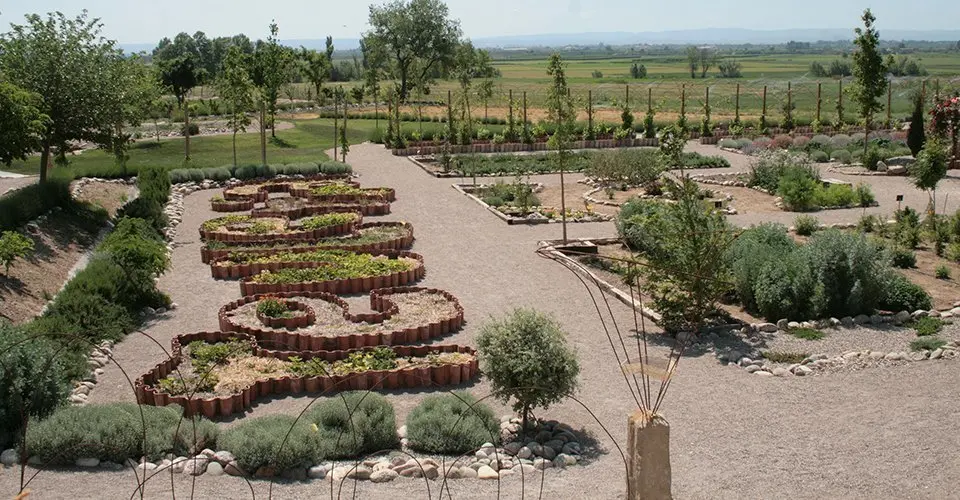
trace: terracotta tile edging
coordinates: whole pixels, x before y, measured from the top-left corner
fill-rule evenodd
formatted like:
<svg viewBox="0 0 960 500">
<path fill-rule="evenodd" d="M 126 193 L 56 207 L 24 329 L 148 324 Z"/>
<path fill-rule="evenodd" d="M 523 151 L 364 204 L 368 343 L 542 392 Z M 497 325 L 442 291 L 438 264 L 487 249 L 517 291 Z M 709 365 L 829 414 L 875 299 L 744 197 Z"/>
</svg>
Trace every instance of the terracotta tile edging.
<svg viewBox="0 0 960 500">
<path fill-rule="evenodd" d="M 404 258 L 413 259 L 417 262 L 412 269 L 396 272 L 386 275 L 363 278 L 353 278 L 284 284 L 257 283 L 252 280 L 256 275 L 252 273 L 252 264 L 241 264 L 234 266 L 224 266 L 220 268 L 237 268 L 238 277 L 242 278 L 239 283 L 242 296 L 292 291 L 323 292 L 342 294 L 363 293 L 378 288 L 409 285 L 423 278 L 426 274 L 423 257 L 418 254 L 406 251 L 385 250 L 371 253 L 371 255 L 385 255 L 391 258 Z M 299 267 L 291 264 L 311 264 L 307 263 L 280 263 L 279 269 Z M 226 271 L 213 271 L 218 274 Z M 248 266 L 247 270 L 243 270 L 243 266 Z M 240 277 L 241 272 L 246 275 Z"/>
</svg>

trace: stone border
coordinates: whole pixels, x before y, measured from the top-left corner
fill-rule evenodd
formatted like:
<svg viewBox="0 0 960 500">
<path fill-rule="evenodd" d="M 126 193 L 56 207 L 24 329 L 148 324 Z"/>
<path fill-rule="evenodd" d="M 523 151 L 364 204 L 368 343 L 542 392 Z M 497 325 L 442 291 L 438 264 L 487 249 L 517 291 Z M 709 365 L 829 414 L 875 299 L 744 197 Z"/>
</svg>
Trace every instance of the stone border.
<svg viewBox="0 0 960 500">
<path fill-rule="evenodd" d="M 586 193 L 582 194 L 581 198 L 590 203 L 618 208 L 622 207 L 624 203 L 620 203 L 604 200 L 600 200 L 592 197 L 592 195 L 605 189 L 605 186 L 596 186 Z M 737 215 L 738 211 L 732 206 L 728 206 L 721 209 L 725 215 Z M 640 199 L 657 200 L 667 200 L 661 196 L 657 196 L 644 194 L 636 197 Z M 731 202 L 734 200 L 733 196 L 727 193 L 721 191 L 720 194 L 724 201 Z M 584 179 L 577 182 L 590 186 L 594 186 L 590 179 Z"/>
<path fill-rule="evenodd" d="M 472 154 L 495 153 L 507 154 L 516 152 L 539 151 L 548 151 L 547 141 L 538 141 L 533 143 L 511 143 L 493 144 L 447 145 L 448 153 L 452 155 L 461 154 Z M 603 149 L 641 147 L 659 147 L 659 142 L 657 138 L 646 138 L 641 137 L 628 139 L 608 139 L 588 141 L 581 140 L 573 142 L 572 149 Z M 420 144 L 415 146 L 399 149 L 391 149 L 393 156 L 421 156 L 438 154 L 442 153 L 443 145 L 432 145 Z"/>
<path fill-rule="evenodd" d="M 275 394 L 279 395 L 320 392 L 327 394 L 345 390 L 400 389 L 413 389 L 423 387 L 454 385 L 473 379 L 480 374 L 476 353 L 472 348 L 455 345 L 424 345 L 414 346 L 401 345 L 389 347 L 400 357 L 422 357 L 432 352 L 451 353 L 463 353 L 473 357 L 466 363 L 417 366 L 379 371 L 354 372 L 347 375 L 334 375 L 311 377 L 274 377 L 257 380 L 255 384 L 233 395 L 208 398 L 169 395 L 151 386 L 176 371 L 184 356 L 180 346 L 198 340 L 209 342 L 219 342 L 237 339 L 254 342 L 250 336 L 227 332 L 201 332 L 193 334 L 180 335 L 174 338 L 172 355 L 137 379 L 135 386 L 138 403 L 156 406 L 175 404 L 182 406 L 186 416 L 201 415 L 212 418 L 240 413 L 251 407 L 257 399 Z M 366 348 L 352 351 L 304 352 L 293 353 L 305 359 L 322 358 L 327 362 L 343 359 L 353 352 L 363 352 Z M 255 348 L 254 356 L 286 359 L 284 354 Z"/>
<path fill-rule="evenodd" d="M 464 325 L 464 311 L 457 298 L 444 290 L 416 287 L 395 287 L 372 290 L 370 294 L 371 309 L 376 312 L 369 314 L 351 314 L 347 303 L 336 295 L 320 292 L 283 292 L 275 294 L 263 294 L 243 297 L 221 307 L 218 313 L 220 329 L 225 332 L 236 332 L 252 335 L 262 344 L 293 348 L 301 352 L 350 349 L 407 343 L 426 342 L 459 330 Z M 254 302 L 267 295 L 283 298 L 304 297 L 323 300 L 337 305 L 342 308 L 344 319 L 353 322 L 367 322 L 380 323 L 398 313 L 398 308 L 389 295 L 421 292 L 441 295 L 452 303 L 456 312 L 450 317 L 428 324 L 392 331 L 372 333 L 362 333 L 332 336 L 309 335 L 304 333 L 270 330 L 258 327 L 247 327 L 232 321 L 227 317 L 227 313 L 249 303 Z"/>
<path fill-rule="evenodd" d="M 559 260 L 572 264 L 570 268 L 590 281 L 597 284 L 599 288 L 612 294 L 616 299 L 635 310 L 648 319 L 658 324 L 662 321 L 661 315 L 657 312 L 642 305 L 631 296 L 585 269 L 581 269 L 582 264 L 557 249 L 565 244 L 560 240 L 538 241 L 538 252 L 545 252 Z M 623 244 L 619 238 L 579 238 L 577 239 L 568 239 L 566 245 L 576 244 L 587 245 L 597 245 L 617 243 Z"/>
<path fill-rule="evenodd" d="M 464 190 L 459 183 L 450 185 L 456 190 L 474 201 L 495 215 L 501 220 L 505 222 L 509 225 L 529 225 L 553 223 L 560 223 L 563 221 L 557 218 L 553 219 L 548 218 L 537 212 L 533 212 L 526 217 L 516 217 L 505 214 L 496 208 L 489 205 L 475 195 Z M 580 223 L 607 222 L 613 219 L 613 217 L 602 214 L 595 213 L 596 220 L 571 219 L 567 218 L 567 223 Z M 471 183 L 470 187 L 474 186 Z"/>
<path fill-rule="evenodd" d="M 339 294 L 354 294 L 366 292 L 381 288 L 398 287 L 409 285 L 425 277 L 426 272 L 421 255 L 405 251 L 383 251 L 380 255 L 385 255 L 392 259 L 406 258 L 413 259 L 417 262 L 412 269 L 392 273 L 388 275 L 360 278 L 349 278 L 309 282 L 283 284 L 263 283 L 257 283 L 252 280 L 256 275 L 244 276 L 239 283 L 242 296 L 261 294 L 273 294 L 283 292 L 323 292 Z M 238 265 L 238 274 L 242 271 L 244 265 Z M 281 269 L 291 267 L 282 262 Z M 302 267 L 320 267 L 320 265 L 308 266 Z"/>
<path fill-rule="evenodd" d="M 361 230 L 366 228 L 396 226 L 402 227 L 408 232 L 405 236 L 376 243 L 349 245 L 323 245 L 287 248 L 260 248 L 252 247 L 248 248 L 241 246 L 224 249 L 211 249 L 204 245 L 201 249 L 201 261 L 205 264 L 209 264 L 214 261 L 225 259 L 231 254 L 238 253 L 256 255 L 271 255 L 282 252 L 309 252 L 319 250 L 341 250 L 359 253 L 373 253 L 390 250 L 402 250 L 410 248 L 415 240 L 412 223 L 404 222 L 365 222 L 356 229 Z"/>
</svg>

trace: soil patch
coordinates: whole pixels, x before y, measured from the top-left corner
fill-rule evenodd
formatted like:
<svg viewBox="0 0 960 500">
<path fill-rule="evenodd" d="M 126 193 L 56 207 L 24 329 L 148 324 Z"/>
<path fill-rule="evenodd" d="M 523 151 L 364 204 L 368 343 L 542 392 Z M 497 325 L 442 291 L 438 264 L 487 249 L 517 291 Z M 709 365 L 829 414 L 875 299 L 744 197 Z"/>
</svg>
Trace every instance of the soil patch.
<svg viewBox="0 0 960 500">
<path fill-rule="evenodd" d="M 91 183 L 84 185 L 76 200 L 88 202 L 101 207 L 105 209 L 110 217 L 115 216 L 118 210 L 135 195 L 136 191 L 134 187 L 123 184 L 109 183 Z"/>
</svg>

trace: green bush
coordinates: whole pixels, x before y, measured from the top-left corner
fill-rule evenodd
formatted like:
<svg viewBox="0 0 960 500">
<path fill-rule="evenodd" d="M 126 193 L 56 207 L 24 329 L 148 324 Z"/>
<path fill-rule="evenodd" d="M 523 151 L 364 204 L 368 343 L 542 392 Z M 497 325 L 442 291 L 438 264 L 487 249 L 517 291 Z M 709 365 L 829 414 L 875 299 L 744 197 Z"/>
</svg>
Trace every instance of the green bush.
<svg viewBox="0 0 960 500">
<path fill-rule="evenodd" d="M 755 282 L 763 264 L 791 253 L 795 250 L 796 244 L 787 232 L 787 228 L 783 225 L 771 223 L 765 223 L 758 226 L 754 226 L 744 231 L 731 245 L 727 251 L 725 256 L 732 275 L 734 287 L 741 302 L 747 310 L 757 310 L 757 305 L 754 296 Z"/>
<path fill-rule="evenodd" d="M 911 250 L 903 248 L 893 248 L 890 253 L 891 264 L 895 267 L 903 269 L 909 269 L 916 266 L 916 254 Z"/>
<path fill-rule="evenodd" d="M 398 443 L 396 419 L 393 407 L 383 396 L 370 392 L 347 392 L 319 402 L 303 417 L 310 423 L 317 424 L 319 443 L 317 450 L 318 456 L 327 459 L 352 457 L 397 447 Z"/>
<path fill-rule="evenodd" d="M 902 311 L 929 310 L 933 307 L 931 298 L 923 288 L 911 282 L 905 277 L 890 269 L 881 278 L 883 283 L 877 308 L 889 311 Z"/>
<path fill-rule="evenodd" d="M 65 209 L 71 208 L 72 204 L 69 187 L 69 179 L 51 178 L 42 184 L 34 184 L 4 195 L 0 199 L 0 231 L 13 230 L 45 213 L 56 206 Z"/>
<path fill-rule="evenodd" d="M 829 155 L 825 151 L 815 150 L 810 153 L 811 160 L 817 163 L 825 163 L 829 161 Z"/>
<path fill-rule="evenodd" d="M 820 228 L 820 222 L 816 217 L 805 215 L 800 215 L 795 218 L 794 225 L 796 233 L 802 236 L 810 236 Z"/>
<path fill-rule="evenodd" d="M 918 337 L 932 336 L 940 332 L 945 322 L 939 318 L 927 317 L 916 319 L 911 325 L 915 330 Z"/>
<path fill-rule="evenodd" d="M 822 188 L 818 179 L 810 175 L 807 170 L 796 168 L 788 168 L 783 173 L 778 182 L 777 192 L 782 199 L 785 206 L 791 210 L 796 211 L 803 211 L 810 210 L 817 207 L 818 195 Z"/>
<path fill-rule="evenodd" d="M 352 168 L 349 164 L 337 162 L 324 162 L 319 165 L 319 172 L 323 174 L 333 175 L 346 174 L 352 173 Z"/>
<path fill-rule="evenodd" d="M 662 222 L 668 209 L 666 204 L 653 200 L 636 198 L 632 198 L 622 206 L 616 220 L 616 227 L 620 236 L 631 249 L 647 254 L 659 251 L 661 243 L 659 238 L 660 234 L 658 227 Z"/>
<path fill-rule="evenodd" d="M 240 468 L 253 475 L 260 467 L 272 467 L 277 472 L 295 468 L 304 468 L 319 461 L 318 450 L 320 437 L 318 432 L 312 430 L 306 418 L 301 418 L 298 422 L 295 417 L 287 415 L 272 415 L 247 419 L 221 433 L 217 440 L 217 447 L 221 450 L 229 451 L 234 455 Z"/>
<path fill-rule="evenodd" d="M 228 180 L 233 177 L 228 167 L 220 167 L 218 168 L 207 168 L 203 169 L 203 173 L 206 180 L 207 179 L 212 180 L 220 182 Z"/>
<path fill-rule="evenodd" d="M 166 215 L 163 211 L 163 205 L 159 202 L 150 198 L 138 197 L 128 203 L 117 212 L 117 216 L 121 218 L 127 217 L 141 219 L 146 221 L 159 233 L 168 225 L 168 219 Z"/>
<path fill-rule="evenodd" d="M 826 188 L 819 186 L 815 195 L 816 205 L 823 207 L 848 207 L 856 204 L 857 196 L 853 189 L 849 185 L 839 184 L 831 184 Z"/>
<path fill-rule="evenodd" d="M 505 204 L 505 201 L 501 197 L 497 196 L 488 196 L 483 198 L 483 202 L 493 207 L 499 207 Z"/>
<path fill-rule="evenodd" d="M 809 157 L 802 153 L 793 152 L 782 150 L 763 151 L 752 161 L 750 176 L 748 183 L 751 187 L 758 187 L 773 192 L 777 192 L 781 180 L 788 172 L 794 172 L 790 175 L 808 177 L 819 180 L 819 172 L 811 163 Z"/>
<path fill-rule="evenodd" d="M 477 340 L 482 370 L 490 380 L 496 397 L 504 403 L 515 400 L 513 408 L 522 414 L 525 427 L 531 409 L 538 407 L 548 408 L 552 404 L 560 402 L 576 389 L 580 368 L 575 352 L 568 347 L 565 336 L 559 323 L 551 317 L 530 309 L 515 309 L 511 314 L 501 319 L 492 319 L 480 327 Z"/>
<path fill-rule="evenodd" d="M 50 339 L 27 332 L 22 328 L 14 327 L 4 320 L 0 320 L 0 445 L 6 446 L 12 439 L 12 434 L 21 426 L 23 417 L 43 417 L 51 413 L 66 397 L 69 392 L 69 383 L 61 375 L 64 369 L 61 361 L 62 344 L 55 339 Z"/>
<path fill-rule="evenodd" d="M 910 207 L 905 207 L 895 213 L 894 237 L 898 244 L 910 249 L 915 249 L 919 245 L 921 237 L 921 227 L 919 214 Z"/>
<path fill-rule="evenodd" d="M 765 318 L 771 321 L 776 321 L 782 318 L 805 320 L 813 317 L 813 305 L 811 299 L 816 285 L 812 270 L 799 250 L 765 262 L 756 274 L 752 292 L 756 305 L 756 310 Z"/>
<path fill-rule="evenodd" d="M 935 275 L 937 279 L 948 280 L 951 278 L 951 273 L 950 268 L 945 265 L 939 265 L 935 271 Z"/>
<path fill-rule="evenodd" d="M 858 183 L 854 189 L 854 203 L 861 207 L 868 207 L 874 205 L 875 201 L 875 196 L 867 183 Z"/>
<path fill-rule="evenodd" d="M 589 157 L 590 162 L 585 172 L 589 177 L 613 183 L 620 183 L 633 186 L 639 186 L 658 178 L 662 170 L 657 152 L 647 149 L 619 149 L 615 150 L 596 152 Z"/>
<path fill-rule="evenodd" d="M 4 231 L 0 237 L 0 263 L 4 268 L 4 274 L 9 274 L 9 269 L 13 262 L 17 259 L 23 258 L 34 251 L 34 241 L 14 231 Z"/>
<path fill-rule="evenodd" d="M 850 152 L 844 149 L 835 149 L 831 154 L 831 159 L 838 162 L 842 164 L 850 164 L 852 160 L 852 156 Z"/>
<path fill-rule="evenodd" d="M 26 445 L 31 454 L 39 457 L 47 465 L 72 465 L 76 459 L 89 457 L 121 463 L 128 458 L 138 459 L 144 455 L 150 460 L 159 459 L 169 452 L 178 455 L 195 454 L 216 442 L 217 426 L 208 420 L 184 418 L 180 406 L 156 407 L 123 403 L 117 404 L 63 407 L 46 419 L 32 422 L 27 428 Z"/>
<path fill-rule="evenodd" d="M 478 449 L 485 442 L 497 443 L 499 436 L 499 422 L 494 413 L 487 405 L 480 403 L 471 395 L 465 392 L 458 392 L 453 394 L 429 396 L 408 415 L 407 422 L 408 436 L 411 448 L 425 453 L 449 455 L 458 455 Z"/>
<path fill-rule="evenodd" d="M 884 159 L 880 149 L 875 147 L 869 147 L 865 155 L 862 159 L 863 166 L 871 171 L 876 171 L 878 167 L 878 163 Z"/>
<path fill-rule="evenodd" d="M 718 142 L 718 146 L 722 148 L 735 149 L 740 149 L 740 142 L 735 139 L 722 139 Z"/>
</svg>

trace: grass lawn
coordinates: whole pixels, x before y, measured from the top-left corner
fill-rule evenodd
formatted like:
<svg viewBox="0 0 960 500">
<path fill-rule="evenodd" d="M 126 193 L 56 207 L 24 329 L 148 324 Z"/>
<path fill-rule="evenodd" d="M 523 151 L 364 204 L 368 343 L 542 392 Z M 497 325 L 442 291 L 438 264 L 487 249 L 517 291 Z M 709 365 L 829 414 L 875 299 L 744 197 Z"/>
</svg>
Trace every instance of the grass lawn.
<svg viewBox="0 0 960 500">
<path fill-rule="evenodd" d="M 295 128 L 277 131 L 275 141 L 268 136 L 267 149 L 267 162 L 273 164 L 280 164 L 327 160 L 326 150 L 332 147 L 334 140 L 333 121 L 328 119 L 292 120 Z M 159 165 L 169 169 L 184 167 L 184 138 L 169 138 L 159 142 L 148 140 L 138 142 L 131 148 L 128 170 L 135 171 L 144 166 Z M 202 168 L 232 165 L 232 136 L 227 135 L 191 137 L 191 167 Z M 101 150 L 90 150 L 70 158 L 70 164 L 67 168 L 55 167 L 51 174 L 57 175 L 58 171 L 73 176 L 95 176 L 99 172 L 115 169 L 113 156 Z M 237 135 L 237 148 L 238 164 L 260 163 L 260 150 L 259 133 Z M 348 139 L 352 145 L 366 141 L 376 124 L 373 120 L 353 120 L 348 123 Z M 4 166 L 2 170 L 26 174 L 36 174 L 39 167 L 39 156 L 33 156 L 26 162 L 15 162 L 9 167 Z M 380 127 L 387 126 L 384 121 Z"/>
</svg>

